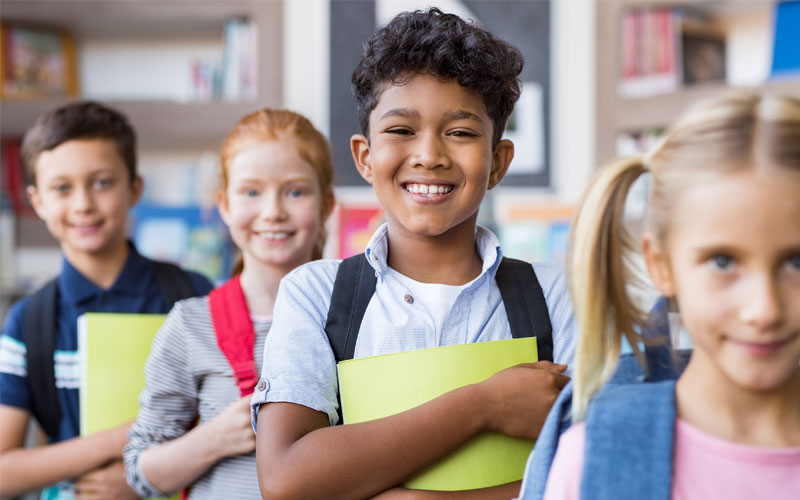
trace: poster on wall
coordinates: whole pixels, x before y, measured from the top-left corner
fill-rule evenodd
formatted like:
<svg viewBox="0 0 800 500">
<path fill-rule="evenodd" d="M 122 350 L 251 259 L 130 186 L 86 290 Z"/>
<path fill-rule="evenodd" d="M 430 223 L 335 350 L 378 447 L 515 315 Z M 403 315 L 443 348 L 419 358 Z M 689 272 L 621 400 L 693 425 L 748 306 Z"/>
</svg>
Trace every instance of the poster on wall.
<svg viewBox="0 0 800 500">
<path fill-rule="evenodd" d="M 518 203 L 510 205 L 498 215 L 500 224 L 499 237 L 504 255 L 530 262 L 546 262 L 555 264 L 563 267 L 566 261 L 566 256 L 570 225 L 573 207 L 565 205 L 531 204 Z"/>
<path fill-rule="evenodd" d="M 336 216 L 338 228 L 338 254 L 336 258 L 343 259 L 364 252 L 367 244 L 375 231 L 384 222 L 383 210 L 378 204 L 344 204 L 338 206 Z"/>
</svg>

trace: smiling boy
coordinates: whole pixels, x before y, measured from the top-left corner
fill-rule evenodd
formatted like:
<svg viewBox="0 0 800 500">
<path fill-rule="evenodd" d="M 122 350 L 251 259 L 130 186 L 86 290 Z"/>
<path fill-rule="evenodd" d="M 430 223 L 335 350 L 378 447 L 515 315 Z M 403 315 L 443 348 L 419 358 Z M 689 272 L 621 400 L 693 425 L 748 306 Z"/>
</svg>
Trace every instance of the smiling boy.
<svg viewBox="0 0 800 500">
<path fill-rule="evenodd" d="M 351 139 L 351 149 L 358 172 L 372 185 L 388 219 L 368 243 L 364 257 L 375 277 L 375 290 L 363 314 L 353 354 L 355 358 L 424 348 L 511 338 L 509 319 L 495 277 L 503 258 L 497 239 L 490 231 L 475 224 L 485 192 L 500 183 L 513 157 L 513 143 L 501 139 L 505 123 L 519 95 L 518 77 L 524 63 L 518 50 L 482 29 L 436 9 L 401 14 L 370 38 L 353 80 L 362 132 Z M 572 311 L 560 271 L 548 265 L 533 265 L 546 307 L 547 320 L 552 324 L 552 350 L 556 364 L 545 362 L 511 368 L 481 383 L 457 389 L 412 410 L 371 422 L 338 426 L 336 358 L 325 332 L 332 294 L 341 262 L 328 260 L 303 266 L 283 279 L 276 304 L 274 322 L 265 350 L 262 377 L 252 402 L 257 429 L 257 456 L 260 488 L 264 498 L 368 498 L 381 493 L 393 497 L 513 498 L 519 490 L 518 482 L 470 492 L 415 492 L 392 488 L 481 432 L 495 431 L 514 436 L 535 438 L 554 399 L 569 378 L 563 373 L 574 351 Z"/>
<path fill-rule="evenodd" d="M 208 293 L 212 285 L 205 277 L 162 263 L 156 263 L 140 255 L 127 237 L 128 210 L 139 200 L 144 182 L 136 170 L 136 135 L 125 117 L 116 111 L 90 101 L 70 104 L 42 115 L 24 137 L 22 151 L 29 180 L 28 195 L 38 216 L 45 221 L 48 230 L 59 242 L 64 257 L 61 274 L 35 294 L 18 302 L 10 309 L 0 337 L 0 498 L 60 483 L 44 492 L 43 499 L 89 498 L 136 498 L 126 484 L 122 460 L 128 425 L 80 438 L 79 433 L 78 393 L 80 365 L 77 349 L 77 317 L 85 312 L 166 313 L 177 298 Z M 31 415 L 43 426 L 50 444 L 31 448 L 23 447 Z M 163 287 L 163 279 L 173 280 L 173 287 Z M 55 350 L 51 353 L 40 346 L 49 344 Z"/>
</svg>

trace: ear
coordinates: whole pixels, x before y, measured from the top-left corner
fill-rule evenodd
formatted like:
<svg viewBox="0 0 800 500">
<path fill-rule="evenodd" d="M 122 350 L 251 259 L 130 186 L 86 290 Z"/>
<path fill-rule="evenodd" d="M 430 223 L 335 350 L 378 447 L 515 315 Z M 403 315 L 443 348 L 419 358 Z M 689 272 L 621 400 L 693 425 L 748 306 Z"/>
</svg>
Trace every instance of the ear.
<svg viewBox="0 0 800 500">
<path fill-rule="evenodd" d="M 642 248 L 646 263 L 648 272 L 656 288 L 665 296 L 670 298 L 675 296 L 675 284 L 673 279 L 668 257 L 653 235 L 650 233 L 644 233 L 642 241 Z"/>
<path fill-rule="evenodd" d="M 26 193 L 29 200 L 36 213 L 39 218 L 44 220 L 46 215 L 44 209 L 40 195 L 35 185 L 29 185 L 26 189 Z"/>
<path fill-rule="evenodd" d="M 497 185 L 504 177 L 509 167 L 514 155 L 514 145 L 510 140 L 504 139 L 500 141 L 492 154 L 492 166 L 489 179 L 488 189 L 491 189 Z"/>
<path fill-rule="evenodd" d="M 226 194 L 222 189 L 218 189 L 216 193 L 217 203 L 217 207 L 221 218 L 226 225 L 226 226 L 230 227 L 229 218 L 230 217 L 228 201 Z"/>
<path fill-rule="evenodd" d="M 350 143 L 351 151 L 356 167 L 363 178 L 371 185 L 373 174 L 371 164 L 371 159 L 369 141 L 364 135 L 356 134 L 351 137 Z"/>
<path fill-rule="evenodd" d="M 134 206 L 140 199 L 142 195 L 144 186 L 144 182 L 143 178 L 138 174 L 131 182 L 131 194 L 132 194 L 129 206 Z"/>
</svg>

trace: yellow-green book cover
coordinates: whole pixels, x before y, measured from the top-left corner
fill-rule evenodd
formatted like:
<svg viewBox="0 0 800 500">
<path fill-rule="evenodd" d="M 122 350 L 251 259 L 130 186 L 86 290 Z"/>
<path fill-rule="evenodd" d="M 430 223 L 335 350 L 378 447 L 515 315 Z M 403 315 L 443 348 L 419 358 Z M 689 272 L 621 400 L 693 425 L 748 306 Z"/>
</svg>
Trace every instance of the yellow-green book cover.
<svg viewBox="0 0 800 500">
<path fill-rule="evenodd" d="M 338 363 L 339 386 L 345 424 L 356 423 L 396 414 L 420 405 L 456 388 L 481 381 L 506 368 L 522 363 L 537 362 L 538 355 L 535 337 L 518 339 L 447 346 L 349 360 Z M 503 484 L 521 479 L 528 456 L 533 447 L 533 441 L 508 437 L 495 433 L 485 433 L 466 443 L 451 454 L 407 481 L 404 485 L 408 488 L 449 491 L 478 488 Z"/>
<path fill-rule="evenodd" d="M 161 314 L 85 313 L 78 318 L 78 347 L 82 361 L 82 370 L 79 396 L 80 418 L 80 435 L 85 436 L 135 420 L 139 409 L 138 398 L 145 385 L 144 368 L 154 337 L 167 316 Z"/>
</svg>

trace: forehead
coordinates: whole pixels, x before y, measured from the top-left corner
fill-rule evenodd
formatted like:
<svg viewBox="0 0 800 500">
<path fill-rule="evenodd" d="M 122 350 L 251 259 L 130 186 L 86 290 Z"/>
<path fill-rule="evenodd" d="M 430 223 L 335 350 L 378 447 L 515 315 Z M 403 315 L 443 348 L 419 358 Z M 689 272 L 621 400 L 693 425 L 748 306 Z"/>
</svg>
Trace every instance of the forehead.
<svg viewBox="0 0 800 500">
<path fill-rule="evenodd" d="M 35 162 L 35 170 L 38 179 L 87 174 L 99 169 L 112 170 L 121 169 L 126 171 L 126 166 L 118 151 L 114 142 L 107 139 L 75 139 L 64 142 L 51 150 L 41 152 Z"/>
<path fill-rule="evenodd" d="M 228 176 L 231 181 L 261 179 L 259 180 L 276 181 L 298 178 L 315 178 L 315 168 L 299 154 L 293 141 L 286 139 L 279 141 L 266 141 L 254 143 L 245 147 L 234 156 L 228 167 Z"/>
<path fill-rule="evenodd" d="M 371 114 L 371 122 L 378 120 L 394 110 L 404 111 L 408 115 L 452 116 L 463 117 L 472 114 L 481 121 L 491 123 L 485 103 L 478 93 L 461 85 L 454 79 L 444 80 L 432 75 L 424 74 L 418 74 L 397 84 L 385 84 L 375 108 Z M 460 115 L 459 112 L 467 112 Z"/>
<path fill-rule="evenodd" d="M 689 246 L 725 246 L 744 249 L 776 250 L 800 245 L 800 172 L 774 168 L 764 169 L 750 168 L 733 174 L 722 174 L 706 178 L 686 188 L 678 199 L 670 221 L 669 239 L 676 243 L 680 242 Z"/>
</svg>

